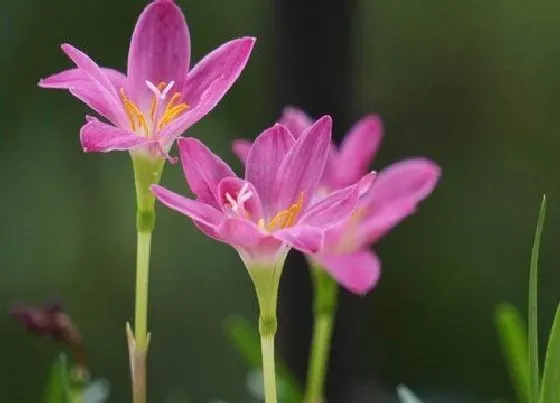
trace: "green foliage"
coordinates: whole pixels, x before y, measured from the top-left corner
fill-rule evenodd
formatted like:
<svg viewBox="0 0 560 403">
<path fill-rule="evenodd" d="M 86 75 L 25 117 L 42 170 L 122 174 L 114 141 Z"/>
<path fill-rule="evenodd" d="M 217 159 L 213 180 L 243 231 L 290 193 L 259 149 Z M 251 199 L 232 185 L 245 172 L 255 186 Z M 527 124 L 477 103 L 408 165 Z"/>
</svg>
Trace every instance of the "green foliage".
<svg viewBox="0 0 560 403">
<path fill-rule="evenodd" d="M 530 384 L 527 333 L 526 326 L 522 317 L 518 310 L 510 304 L 502 303 L 496 309 L 495 318 L 500 338 L 503 353 L 506 359 L 511 378 L 517 394 L 518 402 L 523 403 L 531 403 L 531 393 Z"/>
<path fill-rule="evenodd" d="M 557 309 L 555 317 L 549 337 L 542 382 L 540 394 L 540 403 L 556 403 L 560 402 L 560 304 Z"/>
<path fill-rule="evenodd" d="M 531 402 L 535 403 L 539 401 L 540 381 L 539 357 L 538 352 L 538 325 L 537 312 L 538 308 L 537 299 L 538 290 L 537 286 L 538 280 L 538 263 L 540 243 L 546 211 L 546 195 L 543 195 L 535 235 L 531 256 L 529 286 L 529 305 L 528 312 L 529 350 L 530 380 Z"/>
<path fill-rule="evenodd" d="M 260 370 L 262 365 L 261 359 L 260 340 L 258 331 L 256 327 L 250 324 L 247 320 L 240 316 L 230 316 L 225 323 L 225 331 L 231 343 L 246 361 L 252 369 Z M 280 398 L 284 403 L 300 403 L 303 399 L 303 391 L 297 381 L 284 362 L 277 357 L 276 360 L 276 369 L 279 386 Z"/>
<path fill-rule="evenodd" d="M 43 402 L 46 403 L 71 403 L 70 396 L 71 396 L 67 357 L 63 354 L 60 354 L 52 365 Z"/>
</svg>

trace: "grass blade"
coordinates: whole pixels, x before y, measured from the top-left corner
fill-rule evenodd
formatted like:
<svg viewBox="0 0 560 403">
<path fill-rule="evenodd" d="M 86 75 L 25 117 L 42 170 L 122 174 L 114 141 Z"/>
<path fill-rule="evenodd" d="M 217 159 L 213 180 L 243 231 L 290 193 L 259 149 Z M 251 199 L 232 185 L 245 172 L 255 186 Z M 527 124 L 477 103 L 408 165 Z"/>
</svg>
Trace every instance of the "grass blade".
<svg viewBox="0 0 560 403">
<path fill-rule="evenodd" d="M 66 355 L 62 354 L 55 360 L 50 371 L 49 378 L 43 401 L 45 403 L 70 403 L 70 389 L 68 375 L 68 367 Z"/>
<path fill-rule="evenodd" d="M 540 396 L 540 374 L 539 363 L 538 342 L 537 293 L 539 248 L 542 234 L 546 210 L 546 195 L 543 195 L 535 235 L 531 256 L 529 286 L 528 326 L 529 348 L 528 357 L 529 355 L 530 375 L 531 399 L 531 403 L 538 403 Z"/>
<path fill-rule="evenodd" d="M 545 361 L 545 365 L 543 374 L 542 387 L 540 399 L 540 403 L 556 403 L 560 402 L 560 304 L 557 309 L 555 317 L 549 337 Z"/>
<path fill-rule="evenodd" d="M 503 353 L 506 360 L 511 379 L 517 395 L 517 399 L 519 403 L 530 403 L 531 395 L 527 337 L 525 323 L 517 309 L 510 304 L 502 303 L 496 309 L 495 317 Z"/>
</svg>

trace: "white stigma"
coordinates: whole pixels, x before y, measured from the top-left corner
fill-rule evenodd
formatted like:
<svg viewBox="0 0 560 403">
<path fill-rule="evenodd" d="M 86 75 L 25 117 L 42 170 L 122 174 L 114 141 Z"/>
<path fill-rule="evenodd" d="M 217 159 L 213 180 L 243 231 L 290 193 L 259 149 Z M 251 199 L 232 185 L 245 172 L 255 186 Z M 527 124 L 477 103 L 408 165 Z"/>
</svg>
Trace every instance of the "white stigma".
<svg viewBox="0 0 560 403">
<path fill-rule="evenodd" d="M 245 203 L 252 197 L 252 193 L 249 189 L 249 183 L 244 183 L 237 195 L 237 200 L 234 200 L 232 196 L 228 193 L 224 194 L 231 207 L 231 210 L 236 213 L 239 213 L 239 210 L 243 208 Z"/>
<path fill-rule="evenodd" d="M 155 96 L 161 100 L 164 100 L 168 92 L 172 89 L 174 85 L 174 81 L 170 81 L 162 91 L 159 90 L 151 81 L 147 80 L 146 79 L 146 84 L 149 89 L 153 92 L 154 96 Z"/>
</svg>

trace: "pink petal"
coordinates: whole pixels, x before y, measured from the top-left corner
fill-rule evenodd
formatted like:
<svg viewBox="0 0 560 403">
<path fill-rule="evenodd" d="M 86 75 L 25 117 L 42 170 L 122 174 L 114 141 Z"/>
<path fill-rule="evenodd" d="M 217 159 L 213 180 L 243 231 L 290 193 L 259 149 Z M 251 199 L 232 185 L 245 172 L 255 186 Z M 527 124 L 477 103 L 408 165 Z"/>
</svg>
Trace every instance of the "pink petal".
<svg viewBox="0 0 560 403">
<path fill-rule="evenodd" d="M 116 115 L 111 102 L 107 102 L 103 94 L 98 88 L 95 83 L 91 81 L 87 73 L 79 68 L 75 68 L 58 73 L 40 81 L 39 86 L 43 88 L 64 89 L 68 89 L 77 98 L 84 102 L 92 109 L 112 122 L 118 123 L 118 112 Z M 102 68 L 102 72 L 111 82 L 115 89 L 124 88 L 126 83 L 126 77 L 121 73 L 115 70 Z"/>
<path fill-rule="evenodd" d="M 440 177 L 441 169 L 437 164 L 425 159 L 416 158 L 393 164 L 378 174 L 377 178 L 369 191 L 363 198 L 362 204 L 365 214 L 359 225 L 361 236 L 364 242 L 374 242 L 406 217 L 414 212 L 418 203 L 427 197 L 434 189 Z"/>
<path fill-rule="evenodd" d="M 344 139 L 339 150 L 338 169 L 339 186 L 346 186 L 357 181 L 360 177 L 366 173 L 379 147 L 382 137 L 382 124 L 380 119 L 376 116 L 366 116 L 354 125 Z"/>
<path fill-rule="evenodd" d="M 280 166 L 290 149 L 294 146 L 295 140 L 288 130 L 282 125 L 276 124 L 259 135 L 253 144 L 247 157 L 246 170 L 246 180 L 254 185 L 262 202 L 266 218 L 270 215 L 274 215 L 277 211 L 271 210 L 276 199 L 274 189 L 274 180 L 278 172 Z"/>
<path fill-rule="evenodd" d="M 405 218 L 415 212 L 417 203 L 407 202 L 396 202 L 378 211 L 364 209 L 367 213 L 359 219 L 356 225 L 355 243 L 355 247 L 370 245 L 376 242 Z"/>
<path fill-rule="evenodd" d="M 105 74 L 103 70 L 84 53 L 68 44 L 62 44 L 62 49 L 67 55 L 88 78 L 89 82 L 88 86 L 81 88 L 86 92 L 90 93 L 95 93 L 95 98 L 98 99 L 97 103 L 103 103 L 102 109 L 110 112 L 108 116 L 114 124 L 123 127 L 127 127 L 128 122 L 123 105 L 113 84 Z"/>
<path fill-rule="evenodd" d="M 223 240 L 238 250 L 248 266 L 255 264 L 259 264 L 270 265 L 274 264 L 279 254 L 283 248 L 283 243 L 269 234 L 262 231 L 252 222 L 243 219 L 235 218 L 228 218 L 220 225 L 219 234 Z"/>
<path fill-rule="evenodd" d="M 261 202 L 258 193 L 252 184 L 237 177 L 226 177 L 221 180 L 218 186 L 218 195 L 222 211 L 226 212 L 229 214 L 237 214 L 244 218 L 257 222 L 263 215 Z M 237 212 L 233 210 L 228 196 L 235 201 L 239 201 L 239 194 L 244 187 L 245 193 L 249 199 L 243 201 Z"/>
<path fill-rule="evenodd" d="M 379 210 L 393 203 L 397 203 L 409 202 L 416 203 L 426 198 L 434 189 L 438 181 L 441 174 L 441 168 L 436 164 L 426 159 L 420 158 L 415 158 L 402 161 L 391 165 L 379 173 L 369 193 L 365 196 L 365 200 L 370 207 L 374 210 Z"/>
<path fill-rule="evenodd" d="M 256 39 L 248 36 L 224 44 L 204 57 L 188 74 L 182 89 L 183 101 L 189 105 L 189 109 L 182 115 L 165 127 L 160 134 L 163 138 L 165 144 L 170 144 L 187 129 L 198 121 L 214 108 L 237 79 L 247 63 Z"/>
<path fill-rule="evenodd" d="M 238 139 L 233 141 L 232 145 L 232 149 L 233 153 L 237 156 L 242 163 L 245 164 L 252 144 L 249 140 L 242 139 Z"/>
<path fill-rule="evenodd" d="M 360 196 L 362 196 L 369 192 L 373 185 L 377 176 L 377 172 L 373 171 L 363 176 L 362 177 L 358 183 Z"/>
<path fill-rule="evenodd" d="M 359 194 L 359 185 L 352 185 L 329 195 L 309 208 L 300 221 L 300 223 L 325 229 L 337 224 L 348 218 L 355 208 L 358 202 Z"/>
<path fill-rule="evenodd" d="M 88 117 L 88 122 L 80 129 L 80 140 L 84 152 L 98 152 L 121 151 L 128 150 L 152 142 L 152 140 L 147 138 L 138 136 L 130 132 L 102 122 L 97 119 L 92 117 Z"/>
<path fill-rule="evenodd" d="M 313 120 L 301 109 L 293 107 L 286 107 L 283 111 L 282 115 L 278 122 L 279 123 L 287 127 L 288 129 L 296 139 L 302 135 L 304 131 L 314 124 Z"/>
<path fill-rule="evenodd" d="M 322 249 L 324 240 L 323 231 L 319 228 L 306 225 L 296 225 L 296 226 L 276 231 L 272 233 L 274 237 L 288 244 L 292 247 L 304 253 L 314 254 Z"/>
<path fill-rule="evenodd" d="M 370 291 L 376 284 L 380 276 L 380 268 L 381 264 L 376 254 L 366 248 L 349 254 L 339 255 L 325 253 L 321 252 L 312 258 L 322 267 L 342 286 L 352 292 L 360 295 L 364 295 Z"/>
<path fill-rule="evenodd" d="M 218 194 L 218 186 L 221 180 L 226 177 L 237 177 L 230 167 L 214 154 L 201 142 L 197 139 L 193 138 L 182 138 L 177 141 L 181 159 L 184 175 L 192 191 L 197 197 L 201 201 L 210 205 L 219 210 L 221 209 L 221 205 L 220 198 Z"/>
<path fill-rule="evenodd" d="M 154 185 L 150 188 L 159 201 L 166 206 L 187 216 L 204 232 L 213 238 L 220 239 L 218 235 L 218 229 L 225 217 L 222 213 L 211 206 L 201 202 L 189 199 L 181 195 L 168 190 L 160 185 Z"/>
<path fill-rule="evenodd" d="M 88 83 L 89 83 L 89 76 L 82 70 L 78 68 L 74 68 L 57 73 L 39 81 L 39 86 L 43 88 L 62 89 L 69 89 L 78 87 L 82 87 Z M 116 70 L 107 68 L 101 68 L 101 70 L 117 90 L 118 89 L 125 87 L 127 77 L 122 73 Z"/>
<path fill-rule="evenodd" d="M 304 197 L 303 211 L 314 195 L 322 174 L 330 144 L 331 138 L 332 121 L 329 116 L 325 116 L 318 120 L 299 138 L 283 160 L 279 168 L 274 182 L 275 206 L 271 211 L 278 212 L 287 209 L 296 202 L 302 192 Z"/>
<path fill-rule="evenodd" d="M 143 11 L 138 20 L 131 40 L 128 58 L 128 74 L 134 93 L 133 98 L 143 106 L 150 101 L 153 95 L 146 85 L 146 79 L 157 86 L 160 82 L 170 83 L 172 80 L 175 84 L 174 89 L 180 91 L 189 67 L 190 59 L 190 40 L 189 31 L 183 14 L 180 8 L 171 0 L 156 0 L 149 4 Z"/>
</svg>

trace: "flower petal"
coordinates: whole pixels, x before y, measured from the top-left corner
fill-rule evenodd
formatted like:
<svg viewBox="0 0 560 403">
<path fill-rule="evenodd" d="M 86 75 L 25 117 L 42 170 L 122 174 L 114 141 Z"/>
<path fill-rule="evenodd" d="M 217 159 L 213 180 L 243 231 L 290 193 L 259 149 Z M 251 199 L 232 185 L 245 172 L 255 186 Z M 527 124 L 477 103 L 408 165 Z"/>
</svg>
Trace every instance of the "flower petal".
<svg viewBox="0 0 560 403">
<path fill-rule="evenodd" d="M 166 206 L 187 216 L 204 232 L 213 238 L 220 239 L 218 235 L 218 229 L 225 217 L 221 212 L 209 205 L 198 201 L 192 200 L 158 185 L 154 185 L 150 188 L 159 201 Z"/>
<path fill-rule="evenodd" d="M 86 86 L 89 82 L 89 76 L 82 70 L 78 68 L 74 68 L 57 73 L 39 81 L 39 86 L 43 88 L 62 89 L 68 89 Z M 113 85 L 117 89 L 124 87 L 127 78 L 124 74 L 116 70 L 107 68 L 102 68 L 100 69 Z"/>
<path fill-rule="evenodd" d="M 427 197 L 434 189 L 440 177 L 441 169 L 437 164 L 425 159 L 416 158 L 403 161 L 392 165 L 379 173 L 369 192 L 363 198 L 361 204 L 364 209 L 365 215 L 360 222 L 359 227 L 361 233 L 360 238 L 365 242 L 374 242 L 406 217 L 414 212 L 418 203 Z"/>
<path fill-rule="evenodd" d="M 246 179 L 255 186 L 264 208 L 265 218 L 269 218 L 277 212 L 271 209 L 276 198 L 274 190 L 274 181 L 280 166 L 290 149 L 294 146 L 295 140 L 286 127 L 276 124 L 259 135 L 253 144 L 247 157 L 246 170 Z"/>
<path fill-rule="evenodd" d="M 127 127 L 128 122 L 123 105 L 113 84 L 105 74 L 103 70 L 84 53 L 68 44 L 63 44 L 61 47 L 66 54 L 88 78 L 90 83 L 90 87 L 85 87 L 88 92 L 95 92 L 96 96 L 103 105 L 103 109 L 110 112 L 110 119 L 116 126 Z"/>
<path fill-rule="evenodd" d="M 221 180 L 226 177 L 237 177 L 230 167 L 214 154 L 201 142 L 197 139 L 193 138 L 183 138 L 178 140 L 178 146 L 184 174 L 187 181 L 193 193 L 197 196 L 198 200 L 208 204 L 221 211 L 221 202 L 218 193 L 218 186 Z"/>
<path fill-rule="evenodd" d="M 137 136 L 130 132 L 102 122 L 93 117 L 87 117 L 87 123 L 80 129 L 80 140 L 84 152 L 98 152 L 121 151 L 128 150 L 152 142 L 152 140 L 144 137 Z"/>
<path fill-rule="evenodd" d="M 249 140 L 242 139 L 238 139 L 233 141 L 232 146 L 232 150 L 234 154 L 238 157 L 243 164 L 245 164 L 252 144 Z"/>
<path fill-rule="evenodd" d="M 328 271 L 331 276 L 342 286 L 355 294 L 364 295 L 370 291 L 376 284 L 380 276 L 380 268 L 381 264 L 376 254 L 368 249 L 363 249 L 349 254 L 339 255 L 324 253 L 320 253 L 313 256 L 313 260 L 317 262 L 321 267 Z"/>
<path fill-rule="evenodd" d="M 441 168 L 436 164 L 426 159 L 420 158 L 413 158 L 396 163 L 389 166 L 379 173 L 369 193 L 365 196 L 365 200 L 370 208 L 374 210 L 379 210 L 393 203 L 400 202 L 411 202 L 416 203 L 426 198 L 434 189 L 438 181 L 441 174 Z"/>
<path fill-rule="evenodd" d="M 306 225 L 296 225 L 296 226 L 276 231 L 271 234 L 276 238 L 287 243 L 292 247 L 304 253 L 308 253 L 312 254 L 322 250 L 324 239 L 323 231 L 319 228 Z"/>
<path fill-rule="evenodd" d="M 131 40 L 128 58 L 128 76 L 130 80 L 134 99 L 143 107 L 150 101 L 153 95 L 146 84 L 146 79 L 156 85 L 161 82 L 170 83 L 172 80 L 175 84 L 174 88 L 180 91 L 189 67 L 190 59 L 190 34 L 184 16 L 180 8 L 171 0 L 155 0 L 144 9 L 138 20 Z"/>
<path fill-rule="evenodd" d="M 221 99 L 237 79 L 247 63 L 256 39 L 249 36 L 226 43 L 207 55 L 197 64 L 191 70 L 188 74 L 182 89 L 182 101 L 188 105 L 189 109 L 179 117 L 164 128 L 160 134 L 166 147 L 172 143 L 175 138 L 181 135 L 184 131 L 197 122 L 216 106 Z"/>
<path fill-rule="evenodd" d="M 380 119 L 376 116 L 365 116 L 353 126 L 343 140 L 339 150 L 337 171 L 338 175 L 338 186 L 346 186 L 357 181 L 366 172 L 378 149 L 382 138 L 382 124 Z"/>
<path fill-rule="evenodd" d="M 375 182 L 375 180 L 377 177 L 377 172 L 373 171 L 363 176 L 362 177 L 358 183 L 360 196 L 367 194 Z"/>
<path fill-rule="evenodd" d="M 323 171 L 331 139 L 332 119 L 328 116 L 324 116 L 318 120 L 299 138 L 283 160 L 278 170 L 274 183 L 275 206 L 272 211 L 279 212 L 288 208 L 295 203 L 302 192 L 304 199 L 302 211 L 314 196 Z"/>
<path fill-rule="evenodd" d="M 282 115 L 277 123 L 279 123 L 287 127 L 288 129 L 296 139 L 301 136 L 306 129 L 313 125 L 313 120 L 301 109 L 293 107 L 286 107 L 283 111 Z"/>
<path fill-rule="evenodd" d="M 245 261 L 246 265 L 251 266 L 255 264 L 272 265 L 277 260 L 278 254 L 283 248 L 283 242 L 268 234 L 262 231 L 252 222 L 247 220 L 236 218 L 229 218 L 224 220 L 219 229 L 219 234 L 223 241 L 229 244 L 240 251 L 240 254 Z"/>
<path fill-rule="evenodd" d="M 357 205 L 359 197 L 359 185 L 352 185 L 333 193 L 324 198 L 310 207 L 301 219 L 301 223 L 325 229 L 337 224 L 349 217 Z"/>
</svg>

